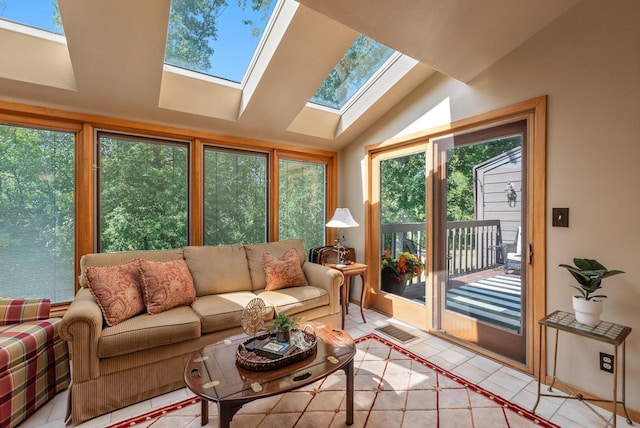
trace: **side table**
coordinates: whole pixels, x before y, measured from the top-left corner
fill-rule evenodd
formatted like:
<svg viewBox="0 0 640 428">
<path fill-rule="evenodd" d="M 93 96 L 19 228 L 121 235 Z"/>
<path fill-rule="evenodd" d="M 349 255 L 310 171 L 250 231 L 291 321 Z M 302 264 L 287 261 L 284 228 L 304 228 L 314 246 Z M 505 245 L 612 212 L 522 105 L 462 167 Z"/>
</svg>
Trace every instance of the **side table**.
<svg viewBox="0 0 640 428">
<path fill-rule="evenodd" d="M 353 263 L 338 267 L 335 263 L 330 263 L 325 265 L 335 269 L 343 273 L 345 279 L 341 291 L 342 328 L 344 329 L 344 324 L 345 316 L 348 312 L 349 296 L 350 292 L 351 278 L 355 276 L 360 276 L 362 280 L 362 291 L 359 304 L 362 318 L 364 323 L 366 323 L 363 306 L 365 301 L 366 295 L 368 288 L 367 275 L 368 267 L 366 264 L 358 263 Z"/>
<path fill-rule="evenodd" d="M 614 349 L 612 400 L 586 398 L 581 394 L 574 394 L 568 397 L 540 393 L 544 375 L 541 370 L 542 356 L 542 346 L 539 350 L 538 363 L 538 392 L 537 399 L 532 411 L 534 414 L 542 396 L 548 397 L 576 399 L 580 401 L 604 402 L 613 404 L 612 427 L 616 427 L 617 406 L 621 403 L 628 425 L 633 424 L 626 409 L 625 398 L 625 367 L 626 363 L 625 352 L 625 340 L 631 331 L 630 327 L 605 321 L 601 321 L 598 325 L 591 327 L 577 322 L 573 313 L 561 311 L 556 311 L 539 320 L 539 333 L 543 341 L 546 335 L 542 335 L 544 327 L 545 334 L 548 328 L 556 329 L 554 350 L 552 383 L 548 386 L 548 391 L 551 391 L 557 379 L 556 375 L 559 331 L 565 332 L 613 345 Z M 621 400 L 617 399 L 618 387 L 618 348 L 622 345 Z M 610 423 L 597 413 L 605 422 Z"/>
</svg>

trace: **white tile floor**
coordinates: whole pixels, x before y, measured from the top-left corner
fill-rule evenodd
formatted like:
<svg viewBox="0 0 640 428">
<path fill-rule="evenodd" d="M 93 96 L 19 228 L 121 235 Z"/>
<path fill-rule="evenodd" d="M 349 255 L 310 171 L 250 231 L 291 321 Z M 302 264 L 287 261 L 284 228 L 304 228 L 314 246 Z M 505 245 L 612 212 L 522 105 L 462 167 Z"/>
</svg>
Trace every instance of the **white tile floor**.
<svg viewBox="0 0 640 428">
<path fill-rule="evenodd" d="M 374 332 L 374 328 L 393 322 L 419 337 L 404 346 L 413 352 L 458 375 L 527 409 L 531 409 L 535 403 L 537 392 L 537 381 L 532 377 L 424 332 L 402 324 L 380 313 L 370 310 L 365 311 L 367 323 L 363 323 L 357 306 L 351 304 L 344 328 L 355 338 Z M 538 414 L 563 427 L 589 428 L 606 426 L 605 422 L 596 415 L 595 411 L 589 411 L 583 403 L 562 398 L 554 399 L 543 397 L 537 409 Z M 78 428 L 99 428 L 143 413 L 157 407 L 187 398 L 191 394 L 185 388 L 116 411 L 77 425 Z M 66 407 L 66 391 L 59 394 L 51 401 L 18 427 L 23 428 L 65 428 L 64 418 Z M 596 411 L 609 420 L 611 413 L 596 407 Z M 621 427 L 627 426 L 625 419 L 618 416 L 617 425 Z"/>
</svg>

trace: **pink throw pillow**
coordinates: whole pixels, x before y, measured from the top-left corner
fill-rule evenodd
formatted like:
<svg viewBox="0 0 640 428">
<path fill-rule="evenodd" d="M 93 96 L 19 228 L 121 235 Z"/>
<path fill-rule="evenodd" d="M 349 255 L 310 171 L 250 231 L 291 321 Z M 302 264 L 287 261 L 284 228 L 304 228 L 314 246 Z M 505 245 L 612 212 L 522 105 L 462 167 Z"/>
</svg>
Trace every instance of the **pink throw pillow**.
<svg viewBox="0 0 640 428">
<path fill-rule="evenodd" d="M 186 263 L 182 258 L 174 261 L 163 262 L 144 260 L 140 260 L 139 266 L 145 305 L 149 314 L 156 314 L 178 306 L 191 304 L 195 301 L 196 295 L 192 277 Z"/>
<path fill-rule="evenodd" d="M 303 273 L 297 251 L 294 247 L 288 250 L 279 258 L 267 253 L 262 253 L 262 261 L 266 276 L 266 291 L 270 291 L 293 286 L 304 286 L 309 285 Z"/>
<path fill-rule="evenodd" d="M 134 260 L 125 264 L 112 266 L 98 267 L 88 267 L 84 273 L 89 285 L 89 290 L 96 300 L 102 312 L 108 326 L 113 326 L 144 311 L 145 307 L 139 280 L 138 260 Z"/>
</svg>

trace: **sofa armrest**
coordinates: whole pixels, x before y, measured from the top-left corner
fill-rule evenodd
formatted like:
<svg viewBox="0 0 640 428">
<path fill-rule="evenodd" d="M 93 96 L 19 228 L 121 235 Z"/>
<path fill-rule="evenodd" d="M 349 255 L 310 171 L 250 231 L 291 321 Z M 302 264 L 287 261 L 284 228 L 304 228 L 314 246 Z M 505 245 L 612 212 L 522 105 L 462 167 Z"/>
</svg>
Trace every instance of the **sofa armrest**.
<svg viewBox="0 0 640 428">
<path fill-rule="evenodd" d="M 102 332 L 103 318 L 100 308 L 88 289 L 81 287 L 62 319 L 59 333 L 62 338 L 69 342 L 72 354 L 73 365 L 72 378 L 77 383 L 99 377 L 98 342 Z"/>
<path fill-rule="evenodd" d="M 340 313 L 340 288 L 344 281 L 344 276 L 340 271 L 323 265 L 307 262 L 303 266 L 303 271 L 310 285 L 325 289 L 329 293 L 330 299 L 330 309 L 332 313 Z"/>
<path fill-rule="evenodd" d="M 49 299 L 20 298 L 0 298 L 0 325 L 8 325 L 34 321 L 45 320 L 49 318 L 50 314 L 50 308 L 51 304 Z"/>
</svg>

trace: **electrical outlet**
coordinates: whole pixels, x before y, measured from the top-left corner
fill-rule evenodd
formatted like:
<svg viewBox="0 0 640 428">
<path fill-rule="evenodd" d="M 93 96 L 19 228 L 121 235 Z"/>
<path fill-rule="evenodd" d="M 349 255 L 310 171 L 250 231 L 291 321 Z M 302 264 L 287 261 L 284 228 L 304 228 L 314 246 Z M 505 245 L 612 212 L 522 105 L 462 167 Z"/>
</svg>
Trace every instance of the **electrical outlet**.
<svg viewBox="0 0 640 428">
<path fill-rule="evenodd" d="M 612 355 L 600 352 L 600 369 L 603 371 L 610 372 L 608 373 L 613 373 L 614 369 L 614 356 Z"/>
</svg>

